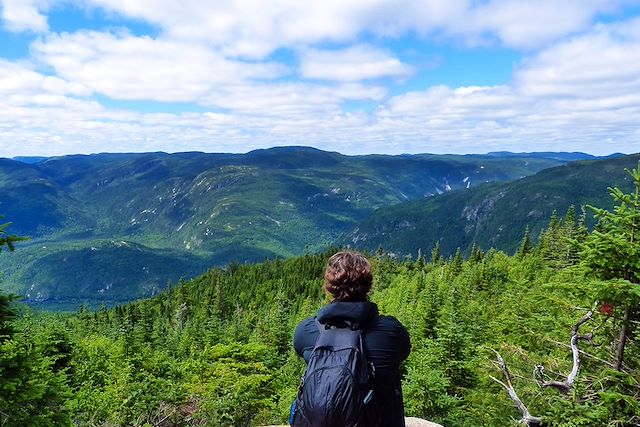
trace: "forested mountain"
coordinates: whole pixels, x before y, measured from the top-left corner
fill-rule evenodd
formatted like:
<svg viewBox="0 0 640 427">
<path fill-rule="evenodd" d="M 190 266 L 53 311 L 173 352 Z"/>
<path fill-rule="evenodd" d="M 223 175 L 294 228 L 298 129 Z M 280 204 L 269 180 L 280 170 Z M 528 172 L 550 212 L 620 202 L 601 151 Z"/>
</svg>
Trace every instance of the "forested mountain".
<svg viewBox="0 0 640 427">
<path fill-rule="evenodd" d="M 428 257 L 397 261 L 385 255 L 372 256 L 374 281 L 371 298 L 384 314 L 396 316 L 409 330 L 413 349 L 403 369 L 403 392 L 407 415 L 430 419 L 451 427 L 526 425 L 532 427 L 536 416 L 547 427 L 636 427 L 640 422 L 640 347 L 637 341 L 640 301 L 640 253 L 636 242 L 640 227 L 640 167 L 632 173 L 635 185 L 630 192 L 614 191 L 616 210 L 599 212 L 599 228 L 591 233 L 572 217 L 552 219 L 537 246 L 524 239 L 516 255 L 475 249 L 466 260 L 460 253 L 446 260 L 435 247 Z M 214 269 L 195 279 L 184 281 L 153 298 L 93 312 L 82 309 L 75 314 L 29 314 L 16 318 L 16 307 L 0 292 L 0 423 L 10 425 L 124 425 L 244 427 L 284 423 L 304 366 L 291 347 L 291 335 L 297 323 L 327 302 L 321 291 L 322 275 L 329 253 Z M 505 389 L 511 387 L 531 414 L 526 423 Z M 6 239 L 0 226 L 0 245 Z M 504 364 L 496 364 L 496 350 Z"/>
<path fill-rule="evenodd" d="M 20 161 L 0 159 L 0 214 L 13 223 L 15 233 L 33 238 L 17 253 L 0 259 L 0 269 L 6 273 L 1 286 L 33 300 L 76 303 L 81 300 L 96 299 L 107 303 L 154 293 L 182 277 L 191 277 L 211 266 L 289 256 L 326 247 L 340 235 L 350 230 L 377 208 L 493 181 L 515 179 L 568 161 L 559 153 L 513 155 L 509 156 L 481 155 L 456 156 L 452 155 L 349 156 L 302 147 L 286 147 L 254 151 L 246 154 L 164 153 L 79 155 Z"/>
<path fill-rule="evenodd" d="M 568 162 L 580 160 L 595 160 L 602 157 L 595 156 L 580 152 L 538 152 L 516 153 L 505 151 L 488 152 L 487 155 L 491 156 L 507 158 L 508 157 L 518 157 L 523 155 L 540 158 L 561 160 Z M 625 155 L 621 153 L 614 153 L 604 158 L 611 158 L 623 156 Z"/>
<path fill-rule="evenodd" d="M 633 168 L 638 164 L 639 154 L 592 161 L 579 161 L 553 168 L 546 169 L 534 175 L 510 182 L 490 183 L 467 189 L 378 209 L 342 240 L 341 243 L 372 250 L 382 246 L 385 251 L 403 255 L 409 254 L 415 257 L 419 251 L 429 251 L 439 242 L 443 255 L 452 255 L 458 247 L 468 254 L 474 243 L 481 248 L 495 247 L 513 254 L 527 228 L 533 240 L 537 239 L 554 212 L 562 218 L 572 205 L 580 217 L 581 207 L 588 204 L 610 207 L 612 203 L 607 195 L 607 187 L 615 185 L 628 189 L 633 185 L 623 168 Z"/>
</svg>

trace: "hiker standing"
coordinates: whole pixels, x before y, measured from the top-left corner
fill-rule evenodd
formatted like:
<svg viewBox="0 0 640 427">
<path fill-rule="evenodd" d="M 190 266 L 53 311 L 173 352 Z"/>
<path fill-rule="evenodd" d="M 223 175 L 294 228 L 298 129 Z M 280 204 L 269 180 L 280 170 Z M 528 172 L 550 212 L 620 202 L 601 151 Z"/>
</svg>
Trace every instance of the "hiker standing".
<svg viewBox="0 0 640 427">
<path fill-rule="evenodd" d="M 331 303 L 320 309 L 316 316 L 305 319 L 298 326 L 294 335 L 294 347 L 298 355 L 303 357 L 308 366 L 290 421 L 296 427 L 404 427 L 404 415 L 401 386 L 400 363 L 406 359 L 410 351 L 409 336 L 404 326 L 394 317 L 379 315 L 377 305 L 368 301 L 367 296 L 372 284 L 371 264 L 364 256 L 356 252 L 344 251 L 335 254 L 329 259 L 325 274 L 324 288 L 332 298 Z"/>
</svg>

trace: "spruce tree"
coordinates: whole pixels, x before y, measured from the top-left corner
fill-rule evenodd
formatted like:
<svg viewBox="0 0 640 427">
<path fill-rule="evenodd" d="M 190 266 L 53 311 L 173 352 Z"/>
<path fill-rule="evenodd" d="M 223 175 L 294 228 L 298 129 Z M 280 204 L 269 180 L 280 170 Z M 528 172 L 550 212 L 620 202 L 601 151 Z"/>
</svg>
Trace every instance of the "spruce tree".
<svg viewBox="0 0 640 427">
<path fill-rule="evenodd" d="M 625 170 L 633 182 L 634 188 L 631 193 L 625 193 L 617 187 L 608 189 L 616 205 L 612 211 L 590 206 L 589 207 L 595 214 L 598 220 L 598 227 L 585 240 L 580 253 L 582 263 L 595 278 L 604 280 L 597 285 L 597 296 L 600 301 L 606 301 L 618 307 L 622 314 L 619 333 L 616 345 L 615 364 L 616 369 L 621 370 L 623 366 L 625 347 L 637 324 L 640 310 L 640 161 L 637 169 Z"/>
<path fill-rule="evenodd" d="M 15 242 L 22 241 L 30 239 L 27 237 L 19 236 L 15 235 L 11 235 L 7 233 L 6 228 L 11 225 L 10 221 L 9 223 L 0 224 L 0 253 L 5 245 L 9 251 L 15 250 Z M 0 215 L 0 219 L 4 218 Z"/>
<path fill-rule="evenodd" d="M 473 242 L 472 247 L 470 253 L 469 260 L 471 263 L 475 263 L 479 262 L 483 259 L 484 255 L 483 251 L 479 248 L 475 242 Z"/>
<path fill-rule="evenodd" d="M 15 309 L 11 305 L 11 303 L 16 297 L 12 295 L 6 295 L 0 292 L 0 342 L 10 338 L 14 330 L 11 322 L 13 321 L 16 315 Z M 15 250 L 14 242 L 25 240 L 27 238 L 8 234 L 6 228 L 12 223 L 5 223 L 0 226 L 0 253 L 5 245 L 9 251 Z M 4 218 L 1 215 L 0 219 Z"/>
<path fill-rule="evenodd" d="M 450 384 L 448 392 L 452 395 L 460 395 L 464 390 L 475 382 L 475 373 L 471 370 L 470 359 L 470 334 L 468 333 L 467 326 L 462 322 L 460 305 L 462 304 L 460 292 L 456 285 L 452 285 L 446 298 L 436 326 L 436 341 L 443 351 L 443 356 L 442 365 L 450 382 Z"/>
<path fill-rule="evenodd" d="M 41 353 L 42 343 L 34 342 L 33 338 L 19 332 L 13 323 L 17 314 L 11 303 L 14 297 L 5 295 L 0 291 L 0 425 L 30 426 L 49 425 L 70 425 L 70 418 L 62 406 L 69 392 L 63 372 L 54 371 L 54 363 L 60 359 L 56 357 L 47 357 Z M 14 243 L 25 238 L 7 234 L 6 229 L 10 223 L 0 225 L 0 252 L 5 245 L 12 252 L 15 248 Z"/>
<path fill-rule="evenodd" d="M 437 264 L 441 262 L 442 261 L 441 248 L 440 241 L 436 241 L 436 243 L 431 253 L 431 261 L 433 264 Z"/>
<path fill-rule="evenodd" d="M 461 250 L 460 248 L 457 248 L 456 252 L 451 262 L 449 270 L 452 275 L 457 275 L 461 273 L 463 264 L 463 260 Z"/>
<path fill-rule="evenodd" d="M 518 251 L 516 252 L 516 256 L 521 259 L 522 258 L 526 255 L 531 252 L 533 247 L 531 243 L 529 226 L 527 225 L 525 229 L 524 237 L 523 238 L 520 244 Z"/>
<path fill-rule="evenodd" d="M 0 343 L 10 338 L 14 331 L 12 322 L 14 319 L 16 314 L 15 310 L 10 303 L 16 298 L 10 295 L 6 295 L 0 292 Z"/>
</svg>

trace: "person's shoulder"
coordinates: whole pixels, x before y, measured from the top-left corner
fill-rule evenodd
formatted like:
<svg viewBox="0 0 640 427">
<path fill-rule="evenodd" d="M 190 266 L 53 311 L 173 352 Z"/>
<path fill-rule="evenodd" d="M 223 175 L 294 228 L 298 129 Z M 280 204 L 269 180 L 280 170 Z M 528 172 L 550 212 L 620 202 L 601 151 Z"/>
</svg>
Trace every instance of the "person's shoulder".
<svg viewBox="0 0 640 427">
<path fill-rule="evenodd" d="M 407 329 L 399 320 L 392 316 L 384 315 L 379 315 L 370 325 L 368 329 L 375 331 L 379 331 L 393 334 L 394 335 L 403 335 L 403 336 L 407 334 Z"/>
<path fill-rule="evenodd" d="M 296 328 L 296 330 L 300 332 L 303 331 L 312 331 L 317 329 L 316 320 L 316 318 L 312 316 L 313 317 L 308 317 L 299 322 Z"/>
<path fill-rule="evenodd" d="M 316 318 L 315 316 L 311 316 L 309 317 L 308 317 L 299 322 L 299 325 L 307 324 L 311 323 L 315 323 Z"/>
<path fill-rule="evenodd" d="M 377 319 L 377 323 L 384 325 L 388 327 L 395 327 L 399 328 L 406 329 L 405 327 L 399 320 L 392 316 L 388 315 L 379 315 Z"/>
<path fill-rule="evenodd" d="M 301 321 L 296 328 L 293 339 L 294 349 L 299 356 L 305 357 L 306 360 L 305 354 L 308 354 L 313 348 L 319 332 L 314 317 L 310 317 Z"/>
<path fill-rule="evenodd" d="M 392 316 L 379 315 L 366 333 L 368 340 L 369 348 L 386 349 L 392 348 L 395 360 L 398 364 L 408 356 L 411 347 L 409 334 L 406 328 L 399 320 Z"/>
</svg>

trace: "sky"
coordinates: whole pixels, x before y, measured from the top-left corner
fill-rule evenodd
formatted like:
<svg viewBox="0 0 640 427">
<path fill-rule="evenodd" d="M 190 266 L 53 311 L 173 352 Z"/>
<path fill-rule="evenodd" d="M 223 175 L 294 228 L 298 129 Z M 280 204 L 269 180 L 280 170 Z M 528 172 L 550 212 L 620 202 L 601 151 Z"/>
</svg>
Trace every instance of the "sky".
<svg viewBox="0 0 640 427">
<path fill-rule="evenodd" d="M 221 0 L 0 0 L 0 157 L 47 156 L 82 153 L 166 151 L 242 152 L 275 146 L 300 145 L 349 154 L 384 153 L 484 153 L 492 151 L 580 151 L 596 154 L 640 152 L 640 0 Z"/>
</svg>

